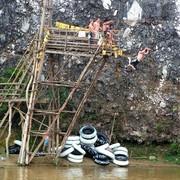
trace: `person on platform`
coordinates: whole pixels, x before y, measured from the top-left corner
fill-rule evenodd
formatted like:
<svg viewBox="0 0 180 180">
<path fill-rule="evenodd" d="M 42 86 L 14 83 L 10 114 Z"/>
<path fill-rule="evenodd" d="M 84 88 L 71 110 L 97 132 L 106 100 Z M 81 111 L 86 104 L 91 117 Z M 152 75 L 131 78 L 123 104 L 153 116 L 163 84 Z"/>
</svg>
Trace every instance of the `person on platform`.
<svg viewBox="0 0 180 180">
<path fill-rule="evenodd" d="M 90 23 L 88 27 L 89 27 L 90 34 L 89 32 L 90 38 L 94 37 L 93 36 L 94 33 L 95 35 L 94 24 L 94 20 L 92 19 L 90 19 Z"/>
<path fill-rule="evenodd" d="M 95 39 L 99 39 L 100 37 L 100 32 L 99 31 L 101 30 L 100 23 L 101 21 L 99 17 L 94 23 Z"/>
</svg>

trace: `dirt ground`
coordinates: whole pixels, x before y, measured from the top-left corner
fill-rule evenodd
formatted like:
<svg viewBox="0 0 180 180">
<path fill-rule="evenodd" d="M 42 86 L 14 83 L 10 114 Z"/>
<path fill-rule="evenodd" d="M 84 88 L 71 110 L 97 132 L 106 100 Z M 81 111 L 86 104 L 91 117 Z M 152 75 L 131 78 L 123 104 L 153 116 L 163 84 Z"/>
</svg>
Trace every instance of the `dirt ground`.
<svg viewBox="0 0 180 180">
<path fill-rule="evenodd" d="M 153 166 L 162 167 L 168 166 L 175 167 L 180 167 L 180 166 L 172 164 L 162 163 L 164 162 L 154 162 L 143 160 L 135 160 L 131 159 L 133 160 L 129 160 L 129 167 L 149 167 L 155 167 Z M 73 167 L 86 167 L 91 166 L 89 167 L 96 166 L 101 166 L 97 164 L 91 159 L 85 157 L 83 162 L 81 163 L 74 163 L 70 162 L 65 158 L 61 158 L 59 161 L 59 162 L 58 166 Z M 35 157 L 31 163 L 30 164 L 31 166 L 42 165 L 54 165 L 53 158 L 54 157 L 48 156 L 43 156 L 39 157 Z M 18 155 L 10 155 L 10 158 L 6 158 L 5 156 L 3 161 L 0 157 L 0 166 L 15 166 L 19 165 L 17 163 Z M 107 166 L 118 166 L 112 163 L 111 163 Z M 0 156 L 1 158 L 1 154 Z"/>
</svg>

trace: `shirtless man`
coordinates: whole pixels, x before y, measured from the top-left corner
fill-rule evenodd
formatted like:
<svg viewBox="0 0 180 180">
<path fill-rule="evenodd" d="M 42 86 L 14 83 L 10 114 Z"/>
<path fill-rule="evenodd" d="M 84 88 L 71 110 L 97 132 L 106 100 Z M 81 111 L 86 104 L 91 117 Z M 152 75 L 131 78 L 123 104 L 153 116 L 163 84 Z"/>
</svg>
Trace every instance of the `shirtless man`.
<svg viewBox="0 0 180 180">
<path fill-rule="evenodd" d="M 94 23 L 95 39 L 99 39 L 99 30 L 101 30 L 100 23 L 100 18 L 98 18 Z"/>
<path fill-rule="evenodd" d="M 146 48 L 143 50 L 139 51 L 137 57 L 134 59 L 133 60 L 129 57 L 128 56 L 129 61 L 129 65 L 128 63 L 127 68 L 128 66 L 132 68 L 134 71 L 137 70 L 137 66 L 139 63 L 139 62 L 143 60 L 145 56 L 147 56 L 150 52 L 151 49 L 150 48 Z"/>
<path fill-rule="evenodd" d="M 94 20 L 92 19 L 90 19 L 89 29 L 90 33 L 90 37 L 94 36 L 92 35 L 95 34 L 94 25 Z"/>
<path fill-rule="evenodd" d="M 109 30 L 109 24 L 113 22 L 112 20 L 110 21 L 104 21 L 102 26 L 102 30 L 104 33 L 105 36 Z"/>
</svg>

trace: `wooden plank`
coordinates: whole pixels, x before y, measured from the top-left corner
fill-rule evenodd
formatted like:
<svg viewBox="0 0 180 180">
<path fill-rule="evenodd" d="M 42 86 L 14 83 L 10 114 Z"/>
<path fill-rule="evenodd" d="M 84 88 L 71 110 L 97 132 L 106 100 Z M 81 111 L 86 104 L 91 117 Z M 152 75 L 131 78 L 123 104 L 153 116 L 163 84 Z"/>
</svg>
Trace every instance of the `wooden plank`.
<svg viewBox="0 0 180 180">
<path fill-rule="evenodd" d="M 67 43 L 67 48 L 69 46 L 80 47 L 84 47 L 89 46 L 88 40 L 87 42 L 73 42 L 67 41 L 66 45 Z M 46 47 L 51 46 L 49 45 L 54 46 L 60 46 L 61 45 L 62 47 L 63 43 L 65 46 L 65 42 L 61 42 L 61 43 L 58 41 L 51 41 L 53 42 L 48 42 L 46 45 Z"/>
<path fill-rule="evenodd" d="M 57 153 L 46 153 L 42 152 L 44 153 L 36 153 L 36 155 L 55 155 Z M 33 153 L 31 152 L 27 153 L 30 155 Z"/>
<path fill-rule="evenodd" d="M 66 55 L 77 56 L 82 57 L 80 56 L 85 57 L 90 57 L 94 56 L 91 54 L 76 52 L 70 52 L 62 51 L 54 50 L 50 50 L 46 49 L 45 52 L 45 53 L 54 54 L 62 54 Z M 102 58 L 102 55 L 97 55 L 99 56 L 95 56 L 98 58 Z"/>
<path fill-rule="evenodd" d="M 46 110 L 34 109 L 30 109 L 34 111 L 34 113 L 38 113 L 45 114 L 57 115 L 58 111 L 56 110 L 52 111 Z M 61 112 L 66 113 L 76 113 L 76 111 L 72 111 L 64 110 Z"/>
<path fill-rule="evenodd" d="M 48 41 L 53 40 L 57 40 L 61 39 L 59 40 L 66 39 L 66 36 L 68 40 L 75 40 L 86 41 L 87 40 L 88 42 L 89 38 L 87 37 L 76 37 L 72 36 L 60 35 L 59 36 L 55 35 L 50 35 L 48 39 Z"/>
<path fill-rule="evenodd" d="M 64 29 L 66 28 L 62 29 L 64 28 L 50 27 L 49 29 L 50 33 L 55 32 L 59 32 L 57 33 L 62 32 L 66 32 L 66 30 L 69 32 L 78 33 L 79 31 L 83 31 L 87 33 L 89 33 L 89 30 L 85 30 L 73 29 Z"/>
<path fill-rule="evenodd" d="M 25 99 L 0 99 L 0 102 L 25 102 L 27 100 Z"/>
<path fill-rule="evenodd" d="M 12 82 L 8 82 L 6 83 L 0 83 L 0 85 L 25 85 L 22 83 L 18 83 Z"/>
<path fill-rule="evenodd" d="M 67 45 L 66 48 L 68 48 L 64 51 L 66 51 L 70 49 L 74 50 L 73 49 L 75 50 L 76 49 L 79 51 L 83 51 L 83 49 L 87 51 L 88 49 L 89 51 L 89 47 L 88 46 L 84 47 L 86 46 L 81 46 Z M 47 48 L 45 49 L 61 49 L 65 47 L 66 46 L 60 45 L 47 45 Z"/>
</svg>

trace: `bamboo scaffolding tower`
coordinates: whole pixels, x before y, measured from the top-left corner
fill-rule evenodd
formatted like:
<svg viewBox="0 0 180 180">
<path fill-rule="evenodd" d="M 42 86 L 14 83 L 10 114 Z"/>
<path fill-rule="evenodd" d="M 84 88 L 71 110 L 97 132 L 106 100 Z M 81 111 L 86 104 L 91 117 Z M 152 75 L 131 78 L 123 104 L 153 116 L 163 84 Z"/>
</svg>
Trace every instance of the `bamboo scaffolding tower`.
<svg viewBox="0 0 180 180">
<path fill-rule="evenodd" d="M 91 41 L 88 37 L 89 31 L 84 29 L 85 37 L 78 37 L 80 30 L 55 27 L 52 26 L 52 22 L 53 0 L 44 0 L 42 11 L 41 24 L 38 32 L 33 39 L 9 80 L 5 83 L 0 83 L 0 107 L 8 103 L 8 108 L 2 120 L 0 120 L 0 127 L 2 130 L 0 138 L 9 125 L 8 134 L 6 141 L 7 156 L 9 155 L 8 148 L 9 141 L 11 134 L 11 128 L 14 115 L 18 112 L 20 115 L 20 120 L 19 125 L 22 125 L 22 143 L 18 161 L 19 165 L 29 165 L 36 155 L 52 155 L 55 159 L 56 163 L 58 163 L 60 154 L 65 144 L 68 137 L 71 133 L 89 95 L 102 72 L 108 58 L 116 53 L 113 49 L 118 49 L 119 40 L 115 39 L 114 44 L 107 47 L 103 45 L 103 41 L 97 44 L 97 40 L 92 38 Z M 84 67 L 79 73 L 79 77 L 73 78 L 73 80 L 67 79 L 63 79 L 63 61 L 70 61 L 74 56 L 83 61 Z M 79 103 L 76 108 L 69 105 L 73 100 L 73 98 L 77 98 L 76 94 L 78 91 L 82 91 L 82 97 L 79 97 Z M 68 115 L 70 121 L 65 132 L 61 127 L 62 121 L 66 121 L 66 119 L 61 120 L 62 115 Z M 49 136 L 49 143 L 48 152 L 40 152 L 44 141 L 47 136 Z M 87 85 L 84 80 L 88 73 L 92 68 L 91 82 Z M 62 96 L 63 88 L 68 92 L 67 96 L 64 100 Z M 105 49 L 106 53 L 102 54 Z"/>
</svg>

